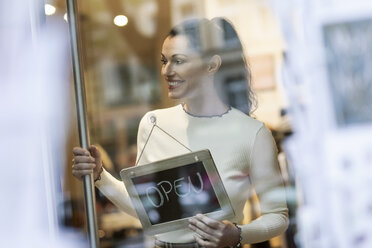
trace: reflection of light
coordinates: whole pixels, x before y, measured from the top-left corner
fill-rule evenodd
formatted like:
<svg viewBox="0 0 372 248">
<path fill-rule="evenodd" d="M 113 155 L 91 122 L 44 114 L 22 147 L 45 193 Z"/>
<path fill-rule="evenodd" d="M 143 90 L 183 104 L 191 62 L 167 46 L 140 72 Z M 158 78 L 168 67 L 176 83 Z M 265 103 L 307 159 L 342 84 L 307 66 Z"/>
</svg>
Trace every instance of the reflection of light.
<svg viewBox="0 0 372 248">
<path fill-rule="evenodd" d="M 63 19 L 67 22 L 68 22 L 67 15 L 67 13 L 65 13 L 63 17 Z"/>
<path fill-rule="evenodd" d="M 52 5 L 48 4 L 45 4 L 45 14 L 48 15 L 52 15 L 56 12 L 56 8 Z"/>
<path fill-rule="evenodd" d="M 150 219 L 152 223 L 158 223 L 160 220 L 160 216 L 159 212 L 153 209 L 151 209 L 148 213 L 149 219 Z"/>
<path fill-rule="evenodd" d="M 207 204 L 210 200 L 211 197 L 207 194 L 209 193 L 203 192 L 201 193 L 196 195 L 196 197 L 197 201 L 201 204 Z"/>
<path fill-rule="evenodd" d="M 99 238 L 103 238 L 105 235 L 105 231 L 100 229 L 99 231 L 98 229 L 98 232 Z"/>
<path fill-rule="evenodd" d="M 127 25 L 128 21 L 128 18 L 126 16 L 122 15 L 119 15 L 115 17 L 114 20 L 114 24 L 120 27 L 122 27 L 126 25 Z"/>
</svg>

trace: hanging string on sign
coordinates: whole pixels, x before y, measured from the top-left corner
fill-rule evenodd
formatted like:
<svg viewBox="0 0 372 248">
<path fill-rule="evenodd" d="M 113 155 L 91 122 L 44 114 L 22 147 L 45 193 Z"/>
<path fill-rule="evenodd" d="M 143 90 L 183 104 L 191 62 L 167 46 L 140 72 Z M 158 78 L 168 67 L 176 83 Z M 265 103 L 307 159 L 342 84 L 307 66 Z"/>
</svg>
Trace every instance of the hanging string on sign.
<svg viewBox="0 0 372 248">
<path fill-rule="evenodd" d="M 192 152 L 192 150 L 185 145 L 163 129 L 156 124 L 156 117 L 151 115 L 150 120 L 153 125 L 148 136 L 143 148 L 142 149 L 139 157 L 135 165 L 136 166 L 137 166 L 141 158 L 149 140 L 155 127 L 157 128 L 164 133 L 170 137 L 186 149 L 190 152 Z"/>
</svg>

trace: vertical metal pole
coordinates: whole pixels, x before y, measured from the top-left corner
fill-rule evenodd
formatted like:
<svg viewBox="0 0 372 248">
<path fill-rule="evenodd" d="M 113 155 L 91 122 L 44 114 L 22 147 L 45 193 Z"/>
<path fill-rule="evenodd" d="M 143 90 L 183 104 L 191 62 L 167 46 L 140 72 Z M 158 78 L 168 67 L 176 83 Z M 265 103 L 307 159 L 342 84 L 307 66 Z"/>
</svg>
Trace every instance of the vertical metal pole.
<svg viewBox="0 0 372 248">
<path fill-rule="evenodd" d="M 67 11 L 70 34 L 71 42 L 74 80 L 78 122 L 80 143 L 81 147 L 87 149 L 89 146 L 89 139 L 86 119 L 85 96 L 83 73 L 81 65 L 81 54 L 79 49 L 78 30 L 77 5 L 75 0 L 66 0 L 67 6 Z M 96 208 L 93 175 L 85 175 L 83 180 L 84 186 L 84 191 L 88 232 L 90 247 L 99 247 L 99 243 L 97 225 Z"/>
</svg>

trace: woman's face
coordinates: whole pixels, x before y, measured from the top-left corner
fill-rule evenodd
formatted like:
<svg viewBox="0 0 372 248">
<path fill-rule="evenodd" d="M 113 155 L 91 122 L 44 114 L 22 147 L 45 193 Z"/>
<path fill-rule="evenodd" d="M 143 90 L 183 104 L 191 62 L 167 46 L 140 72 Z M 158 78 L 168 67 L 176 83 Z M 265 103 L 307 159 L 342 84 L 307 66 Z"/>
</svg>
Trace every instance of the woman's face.
<svg viewBox="0 0 372 248">
<path fill-rule="evenodd" d="M 201 94 L 203 94 L 203 89 L 202 85 L 204 80 L 206 79 L 207 71 L 207 67 L 198 53 L 189 46 L 189 42 L 186 36 L 182 35 L 178 35 L 166 38 L 163 44 L 161 56 L 162 66 L 161 72 L 164 77 L 166 82 L 168 85 L 168 96 L 173 99 L 188 98 L 192 98 Z"/>
</svg>

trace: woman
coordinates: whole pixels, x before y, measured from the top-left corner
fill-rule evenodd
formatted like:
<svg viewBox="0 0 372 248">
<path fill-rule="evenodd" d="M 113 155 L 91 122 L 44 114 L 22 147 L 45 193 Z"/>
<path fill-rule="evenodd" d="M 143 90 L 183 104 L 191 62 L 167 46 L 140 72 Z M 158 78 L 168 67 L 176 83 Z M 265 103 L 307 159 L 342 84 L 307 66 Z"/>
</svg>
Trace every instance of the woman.
<svg viewBox="0 0 372 248">
<path fill-rule="evenodd" d="M 189 230 L 180 230 L 157 235 L 156 246 L 163 247 L 183 243 L 182 247 L 218 247 L 237 246 L 265 241 L 284 232 L 288 224 L 287 211 L 280 173 L 277 164 L 277 152 L 271 133 L 263 124 L 225 103 L 218 90 L 217 83 L 220 78 L 219 74 L 226 72 L 230 57 L 226 55 L 229 50 L 239 57 L 234 59 L 235 67 L 243 68 L 248 89 L 247 110 L 252 110 L 253 100 L 249 85 L 250 74 L 244 58 L 242 46 L 232 25 L 223 18 L 210 20 L 205 19 L 186 21 L 172 29 L 164 41 L 161 54 L 162 68 L 161 72 L 168 86 L 168 97 L 175 99 L 182 99 L 183 103 L 173 107 L 149 112 L 140 121 L 137 142 L 137 164 L 144 164 L 186 153 L 189 149 L 193 151 L 209 149 L 218 169 L 236 215 L 234 219 L 219 221 L 200 215 L 190 218 Z M 121 209 L 132 215 L 136 215 L 131 205 L 123 183 L 115 179 L 103 169 L 100 154 L 93 145 L 88 151 L 81 148 L 74 148 L 73 174 L 79 178 L 88 173 L 94 173 L 95 185 L 112 201 Z M 245 225 L 239 225 L 243 219 L 243 209 L 253 185 L 260 200 L 261 217 Z M 167 133 L 157 129 L 153 129 L 154 123 Z"/>
</svg>

